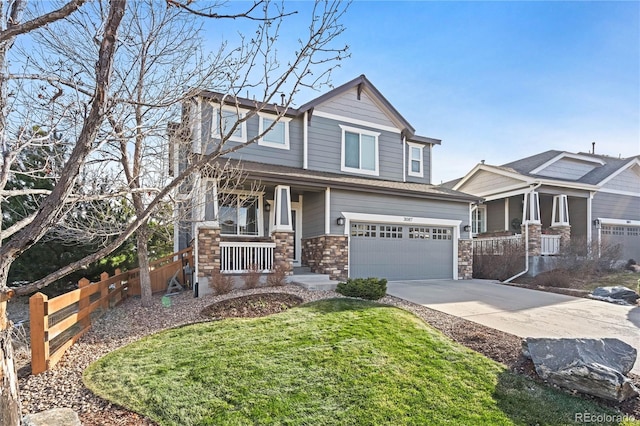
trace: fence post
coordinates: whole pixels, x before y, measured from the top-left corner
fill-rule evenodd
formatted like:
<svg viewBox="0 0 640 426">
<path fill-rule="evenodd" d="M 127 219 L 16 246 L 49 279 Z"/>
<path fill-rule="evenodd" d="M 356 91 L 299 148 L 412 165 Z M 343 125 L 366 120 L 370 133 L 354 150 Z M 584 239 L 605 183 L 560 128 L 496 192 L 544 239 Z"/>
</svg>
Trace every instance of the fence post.
<svg viewBox="0 0 640 426">
<path fill-rule="evenodd" d="M 78 302 L 78 311 L 79 313 L 89 307 L 90 303 L 90 298 L 82 294 L 82 291 L 80 294 L 80 298 Z M 87 328 L 90 324 L 91 320 L 90 315 L 88 315 L 80 321 L 83 329 Z M 89 280 L 85 278 L 83 278 L 78 281 L 78 288 L 81 289 L 91 284 Z"/>
<path fill-rule="evenodd" d="M 106 310 L 110 308 L 109 297 L 109 288 L 106 282 L 109 278 L 109 274 L 107 272 L 103 272 L 100 276 L 100 289 L 101 307 Z"/>
<path fill-rule="evenodd" d="M 118 304 L 123 298 L 122 289 L 123 285 L 122 284 L 123 280 L 119 279 L 115 284 L 115 291 L 113 296 L 113 300 L 114 306 Z M 114 272 L 114 276 L 118 276 L 121 274 L 121 270 L 117 267 Z"/>
<path fill-rule="evenodd" d="M 49 344 L 47 335 L 48 327 L 48 315 L 44 306 L 48 300 L 47 296 L 39 292 L 29 298 L 30 324 L 31 354 L 31 362 L 32 374 L 38 374 L 47 370 L 49 354 Z"/>
</svg>

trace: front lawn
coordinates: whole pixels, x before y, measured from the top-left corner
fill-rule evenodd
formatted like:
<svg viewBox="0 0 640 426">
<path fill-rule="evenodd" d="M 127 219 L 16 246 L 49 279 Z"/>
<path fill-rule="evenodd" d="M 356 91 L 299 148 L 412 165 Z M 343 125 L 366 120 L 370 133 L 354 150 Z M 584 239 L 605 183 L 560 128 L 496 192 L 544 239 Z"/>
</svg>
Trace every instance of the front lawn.
<svg viewBox="0 0 640 426">
<path fill-rule="evenodd" d="M 162 425 L 242 425 L 246 424 L 327 425 L 408 425 L 573 424 L 576 413 L 616 414 L 589 402 L 545 387 L 506 371 L 504 367 L 451 341 L 410 313 L 399 309 L 353 299 L 333 299 L 308 304 L 265 318 L 233 319 L 192 325 L 152 335 L 106 356 L 90 366 L 84 373 L 85 384 L 95 393 L 113 402 L 145 415 Z"/>
</svg>

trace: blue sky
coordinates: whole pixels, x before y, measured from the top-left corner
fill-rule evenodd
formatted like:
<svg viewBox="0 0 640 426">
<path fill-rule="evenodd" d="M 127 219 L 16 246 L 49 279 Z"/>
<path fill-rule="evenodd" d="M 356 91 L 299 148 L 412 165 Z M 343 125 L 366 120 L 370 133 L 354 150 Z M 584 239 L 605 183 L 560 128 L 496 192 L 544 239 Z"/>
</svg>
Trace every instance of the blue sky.
<svg viewBox="0 0 640 426">
<path fill-rule="evenodd" d="M 351 56 L 333 73 L 333 83 L 337 86 L 364 73 L 421 135 L 442 139 L 442 145 L 435 147 L 433 181 L 438 183 L 462 176 L 482 159 L 491 164 L 501 164 L 550 149 L 587 152 L 596 141 L 596 153 L 625 157 L 640 154 L 640 2 L 386 2 L 354 1 L 342 21 L 346 29 L 340 40 L 350 46 Z M 288 26 L 284 35 L 292 38 L 305 29 L 305 16 L 299 16 Z M 308 11 L 311 5 L 307 2 L 287 2 L 287 8 Z M 295 101 L 299 105 L 315 97 L 317 93 L 303 92 Z"/>
</svg>

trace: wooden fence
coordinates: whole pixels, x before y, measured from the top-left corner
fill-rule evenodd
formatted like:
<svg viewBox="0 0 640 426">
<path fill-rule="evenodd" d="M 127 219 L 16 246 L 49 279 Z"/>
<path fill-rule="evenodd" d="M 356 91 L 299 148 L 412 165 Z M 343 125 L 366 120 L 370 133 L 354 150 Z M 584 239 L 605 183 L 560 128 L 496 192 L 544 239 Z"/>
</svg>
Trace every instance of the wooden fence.
<svg viewBox="0 0 640 426">
<path fill-rule="evenodd" d="M 30 320 L 31 360 L 32 374 L 38 374 L 51 368 L 59 361 L 66 351 L 70 347 L 90 328 L 92 320 L 96 319 L 110 308 L 119 304 L 130 295 L 140 294 L 139 269 L 125 272 L 116 271 L 114 276 L 109 277 L 108 273 L 102 273 L 100 282 L 92 283 L 86 279 L 81 279 L 78 284 L 78 289 L 50 299 L 42 293 L 37 293 L 30 298 Z M 188 261 L 192 265 L 192 249 L 188 248 L 151 263 L 151 280 L 153 292 L 165 291 L 171 277 L 178 271 L 177 278 L 184 285 L 189 278 L 182 272 Z"/>
</svg>

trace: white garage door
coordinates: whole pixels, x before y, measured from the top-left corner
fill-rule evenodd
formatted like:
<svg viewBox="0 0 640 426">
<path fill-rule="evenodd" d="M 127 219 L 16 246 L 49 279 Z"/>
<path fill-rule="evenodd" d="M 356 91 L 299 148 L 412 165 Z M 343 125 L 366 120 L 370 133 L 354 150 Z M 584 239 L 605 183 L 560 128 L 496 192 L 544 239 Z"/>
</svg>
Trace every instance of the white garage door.
<svg viewBox="0 0 640 426">
<path fill-rule="evenodd" d="M 614 245 L 621 245 L 621 259 L 626 260 L 633 259 L 640 263 L 640 226 L 602 225 L 601 231 L 603 244 L 608 247 Z"/>
<path fill-rule="evenodd" d="M 453 228 L 447 227 L 439 227 L 424 225 L 416 226 L 405 224 L 351 223 L 350 232 L 350 277 L 354 278 L 371 277 L 385 278 L 389 280 L 446 279 L 453 278 Z"/>
</svg>

